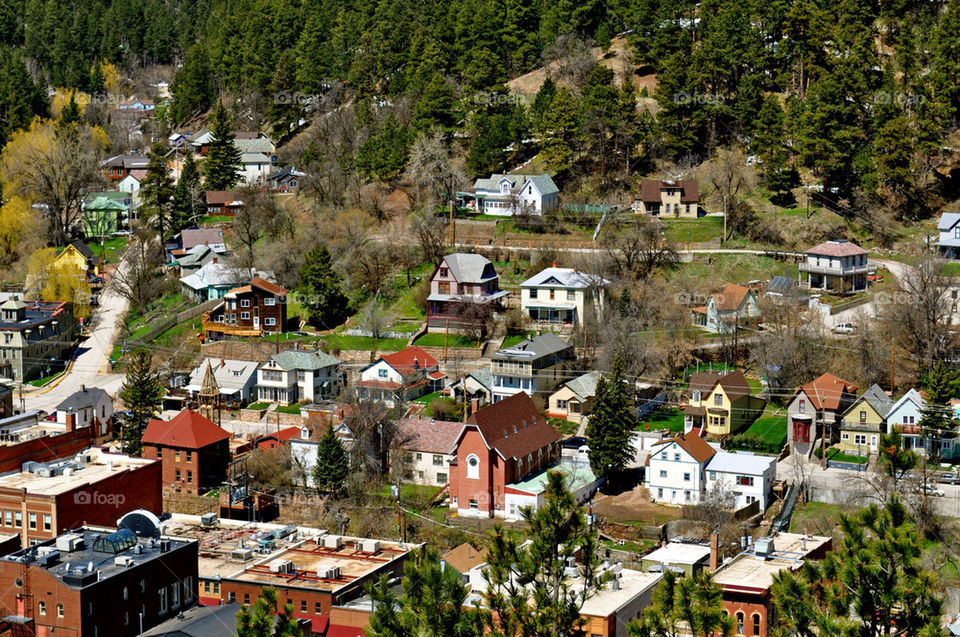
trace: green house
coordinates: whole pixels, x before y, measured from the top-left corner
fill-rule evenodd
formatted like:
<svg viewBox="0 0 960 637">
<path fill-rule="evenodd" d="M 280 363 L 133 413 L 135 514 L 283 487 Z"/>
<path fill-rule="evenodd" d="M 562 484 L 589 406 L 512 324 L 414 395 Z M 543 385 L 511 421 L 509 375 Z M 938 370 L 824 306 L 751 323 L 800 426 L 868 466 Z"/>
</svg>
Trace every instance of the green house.
<svg viewBox="0 0 960 637">
<path fill-rule="evenodd" d="M 122 225 L 122 215 L 129 209 L 124 204 L 106 196 L 97 196 L 85 204 L 83 213 L 85 233 L 87 237 L 106 236 L 117 232 Z"/>
</svg>

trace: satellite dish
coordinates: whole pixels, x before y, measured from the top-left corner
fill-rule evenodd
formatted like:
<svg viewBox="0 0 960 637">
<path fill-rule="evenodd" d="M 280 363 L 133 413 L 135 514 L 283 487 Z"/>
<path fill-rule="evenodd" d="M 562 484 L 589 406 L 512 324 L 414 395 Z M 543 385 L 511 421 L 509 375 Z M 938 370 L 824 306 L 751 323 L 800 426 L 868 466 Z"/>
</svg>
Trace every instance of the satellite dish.
<svg viewBox="0 0 960 637">
<path fill-rule="evenodd" d="M 122 516 L 117 523 L 118 529 L 127 529 L 139 537 L 152 538 L 161 538 L 161 524 L 160 520 L 156 515 L 149 511 L 144 509 L 138 509 Z"/>
</svg>

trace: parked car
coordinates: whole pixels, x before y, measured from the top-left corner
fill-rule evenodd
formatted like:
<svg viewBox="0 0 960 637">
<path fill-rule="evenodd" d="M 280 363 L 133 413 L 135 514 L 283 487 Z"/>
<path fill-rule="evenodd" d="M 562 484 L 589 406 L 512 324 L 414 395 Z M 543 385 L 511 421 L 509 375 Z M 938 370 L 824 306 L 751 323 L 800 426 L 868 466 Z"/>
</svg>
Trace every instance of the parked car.
<svg viewBox="0 0 960 637">
<path fill-rule="evenodd" d="M 946 484 L 950 484 L 955 485 L 960 484 L 960 475 L 952 472 L 939 472 L 934 474 L 934 478 L 937 482 Z"/>
<path fill-rule="evenodd" d="M 930 484 L 924 484 L 919 487 L 918 492 L 922 493 L 929 496 L 941 497 L 945 497 L 945 492 L 940 488 L 934 485 Z"/>
<path fill-rule="evenodd" d="M 852 323 L 840 323 L 833 327 L 833 332 L 837 334 L 853 334 L 857 331 L 857 326 Z"/>
</svg>

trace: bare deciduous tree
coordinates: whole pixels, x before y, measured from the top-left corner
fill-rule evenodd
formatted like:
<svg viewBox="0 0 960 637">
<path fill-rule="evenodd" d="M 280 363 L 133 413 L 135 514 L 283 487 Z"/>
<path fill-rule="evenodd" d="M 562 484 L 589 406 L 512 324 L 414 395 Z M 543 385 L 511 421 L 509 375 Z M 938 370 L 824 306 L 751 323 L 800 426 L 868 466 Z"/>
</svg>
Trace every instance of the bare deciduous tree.
<svg viewBox="0 0 960 637">
<path fill-rule="evenodd" d="M 746 170 L 746 158 L 742 150 L 737 149 L 720 149 L 705 167 L 705 175 L 709 188 L 708 196 L 716 197 L 720 203 L 724 218 L 723 243 L 728 239 L 728 218 L 734 205 L 740 194 L 751 190 L 754 182 Z"/>
<path fill-rule="evenodd" d="M 421 249 L 423 260 L 429 263 L 436 263 L 447 253 L 447 246 L 446 237 L 448 228 L 444 219 L 428 210 L 422 210 L 410 216 L 410 230 L 416 236 Z"/>
<path fill-rule="evenodd" d="M 647 278 L 655 269 L 671 266 L 677 262 L 677 254 L 673 243 L 664 237 L 659 220 L 643 217 L 639 217 L 622 224 L 617 224 L 607 229 L 601 238 L 601 244 L 617 275 L 622 278 Z"/>
<path fill-rule="evenodd" d="M 124 258 L 116 269 L 112 283 L 117 293 L 128 300 L 134 308 L 143 307 L 159 296 L 163 290 L 164 280 L 161 271 L 162 263 L 156 247 L 158 240 L 148 228 L 140 228 L 135 231 L 124 254 Z"/>
<path fill-rule="evenodd" d="M 434 130 L 420 134 L 412 145 L 405 175 L 407 179 L 415 188 L 416 199 L 419 201 L 424 192 L 428 193 L 427 204 L 436 204 L 441 201 L 452 202 L 458 189 L 468 183 L 468 172 L 463 158 L 459 154 L 454 154 L 445 142 L 441 131 Z"/>
</svg>

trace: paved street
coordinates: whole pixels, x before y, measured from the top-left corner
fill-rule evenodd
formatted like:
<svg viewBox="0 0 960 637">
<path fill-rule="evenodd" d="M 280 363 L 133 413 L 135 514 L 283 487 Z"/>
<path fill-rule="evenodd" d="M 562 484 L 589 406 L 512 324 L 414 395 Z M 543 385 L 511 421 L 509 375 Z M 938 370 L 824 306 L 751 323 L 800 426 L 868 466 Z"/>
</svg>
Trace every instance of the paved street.
<svg viewBox="0 0 960 637">
<path fill-rule="evenodd" d="M 52 412 L 61 401 L 78 390 L 82 386 L 103 388 L 114 397 L 119 390 L 124 376 L 120 374 L 108 373 L 108 360 L 112 350 L 114 339 L 122 317 L 127 310 L 128 300 L 115 293 L 112 285 L 108 285 L 100 298 L 100 304 L 92 317 L 92 328 L 87 339 L 80 342 L 68 371 L 51 386 L 31 392 L 32 387 L 25 385 L 23 391 L 24 403 L 27 410 L 37 409 Z M 14 397 L 19 400 L 19 393 Z"/>
</svg>

